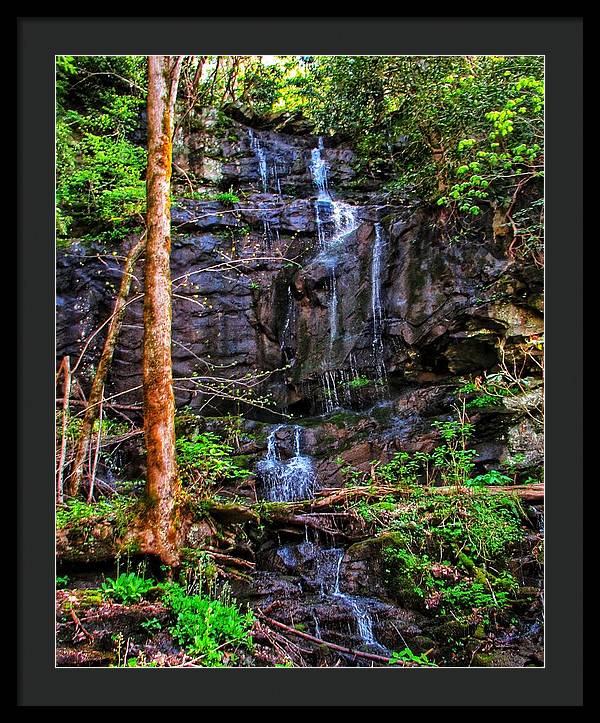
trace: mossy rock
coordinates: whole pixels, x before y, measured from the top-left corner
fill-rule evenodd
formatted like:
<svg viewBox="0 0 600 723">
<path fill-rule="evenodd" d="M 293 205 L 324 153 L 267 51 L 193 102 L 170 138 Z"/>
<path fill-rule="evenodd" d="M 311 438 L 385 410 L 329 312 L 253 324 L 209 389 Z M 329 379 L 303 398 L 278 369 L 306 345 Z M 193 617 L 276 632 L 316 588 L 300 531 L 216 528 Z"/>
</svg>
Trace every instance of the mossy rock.
<svg viewBox="0 0 600 723">
<path fill-rule="evenodd" d="M 343 428 L 348 427 L 353 425 L 362 419 L 362 415 L 350 412 L 339 412 L 330 416 L 327 421 L 332 424 L 339 428 Z"/>
<path fill-rule="evenodd" d="M 445 642 L 450 642 L 458 640 L 464 640 L 470 636 L 470 627 L 468 623 L 457 620 L 449 620 L 438 625 L 435 631 L 435 638 Z"/>
<path fill-rule="evenodd" d="M 348 549 L 346 554 L 352 559 L 357 560 L 367 560 L 375 558 L 380 558 L 384 548 L 390 546 L 406 546 L 405 538 L 401 533 L 395 532 L 387 532 L 376 537 L 370 538 L 352 545 Z"/>
</svg>

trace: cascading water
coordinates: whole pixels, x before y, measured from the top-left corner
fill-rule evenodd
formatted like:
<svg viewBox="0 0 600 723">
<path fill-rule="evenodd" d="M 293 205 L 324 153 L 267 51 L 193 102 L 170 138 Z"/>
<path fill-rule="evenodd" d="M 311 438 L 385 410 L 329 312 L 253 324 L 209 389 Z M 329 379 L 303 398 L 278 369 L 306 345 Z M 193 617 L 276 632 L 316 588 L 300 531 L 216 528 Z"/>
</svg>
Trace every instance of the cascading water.
<svg viewBox="0 0 600 723">
<path fill-rule="evenodd" d="M 294 315 L 294 302 L 291 285 L 288 283 L 287 294 L 287 306 L 286 315 L 280 337 L 280 348 L 283 353 L 290 331 L 291 326 Z"/>
<path fill-rule="evenodd" d="M 373 356 L 376 376 L 376 380 L 381 383 L 387 383 L 387 374 L 385 365 L 383 340 L 382 336 L 383 332 L 383 310 L 381 300 L 381 275 L 382 251 L 385 244 L 382 228 L 380 223 L 375 223 L 375 239 L 373 247 L 371 273 L 371 293 L 373 325 Z"/>
<path fill-rule="evenodd" d="M 262 482 L 264 500 L 281 502 L 310 499 L 314 496 L 315 488 L 315 477 L 313 464 L 310 457 L 301 453 L 302 427 L 293 426 L 294 442 L 294 455 L 286 460 L 282 460 L 279 453 L 277 435 L 281 430 L 285 429 L 285 425 L 279 425 L 272 430 L 267 439 L 267 453 L 265 458 L 258 463 L 257 470 Z"/>
<path fill-rule="evenodd" d="M 336 267 L 337 269 L 337 256 L 344 238 L 358 227 L 356 209 L 346 203 L 332 199 L 328 187 L 328 166 L 322 155 L 324 148 L 323 138 L 319 137 L 318 146 L 311 151 L 310 172 L 318 194 L 315 203 L 315 218 L 318 242 L 322 253 L 326 258 L 330 270 L 328 283 L 329 309 L 329 358 L 325 363 L 325 368 L 322 379 L 323 394 L 325 411 L 329 413 L 339 405 L 335 376 L 331 369 L 335 342 L 339 335 L 338 322 L 338 289 Z"/>
<path fill-rule="evenodd" d="M 318 147 L 311 151 L 311 157 L 310 168 L 312 177 L 319 193 L 319 198 L 329 199 L 329 195 L 327 185 L 327 176 L 328 170 L 326 162 L 322 157 L 322 152 L 324 149 L 324 142 L 322 137 L 319 137 L 318 142 Z"/>
<path fill-rule="evenodd" d="M 331 552 L 335 553 L 337 557 L 336 573 L 334 583 L 334 587 L 331 595 L 340 599 L 352 610 L 354 619 L 356 621 L 358 634 L 363 644 L 375 647 L 383 651 L 387 650 L 375 638 L 373 630 L 373 621 L 365 601 L 357 597 L 341 592 L 340 587 L 340 572 L 343 559 L 345 553 L 343 549 L 333 549 Z"/>
<path fill-rule="evenodd" d="M 337 319 L 338 307 L 337 286 L 337 282 L 335 268 L 333 268 L 331 273 L 330 282 L 330 299 L 329 312 L 330 334 L 330 356 L 331 356 L 333 344 L 337 336 Z"/>
<path fill-rule="evenodd" d="M 308 540 L 297 545 L 287 546 L 279 548 L 277 553 L 285 566 L 291 570 L 295 570 L 302 559 L 314 559 L 314 571 L 311 577 L 310 584 L 318 589 L 318 594 L 322 599 L 340 603 L 350 612 L 356 626 L 356 632 L 362 644 L 383 651 L 387 651 L 375 638 L 373 627 L 373 620 L 368 607 L 369 600 L 344 593 L 340 588 L 340 572 L 345 551 L 340 548 L 320 548 Z M 317 637 L 322 637 L 320 621 L 315 608 L 313 615 Z"/>
<path fill-rule="evenodd" d="M 259 172 L 261 180 L 263 192 L 267 194 L 268 188 L 268 166 L 266 153 L 258 137 L 255 136 L 252 129 L 248 129 L 248 135 L 250 143 L 250 146 L 258 162 Z"/>
</svg>

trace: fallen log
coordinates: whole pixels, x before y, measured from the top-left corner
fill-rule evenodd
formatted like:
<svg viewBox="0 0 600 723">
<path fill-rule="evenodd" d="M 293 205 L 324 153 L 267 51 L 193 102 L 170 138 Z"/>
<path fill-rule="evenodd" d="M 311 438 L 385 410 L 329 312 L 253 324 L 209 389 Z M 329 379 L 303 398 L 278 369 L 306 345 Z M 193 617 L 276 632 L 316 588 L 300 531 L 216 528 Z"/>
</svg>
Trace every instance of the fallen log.
<svg viewBox="0 0 600 723">
<path fill-rule="evenodd" d="M 363 486 L 348 488 L 327 488 L 321 490 L 318 497 L 310 501 L 298 503 L 292 503 L 291 507 L 310 507 L 310 509 L 319 509 L 352 499 L 369 498 L 380 498 L 391 494 L 396 496 L 411 495 L 415 488 L 408 487 L 400 488 L 389 486 Z M 421 486 L 417 488 L 421 493 L 430 494 L 444 494 L 449 495 L 458 493 L 475 495 L 481 491 L 494 494 L 515 494 L 521 499 L 528 502 L 543 503 L 544 495 L 544 483 L 536 483 L 527 485 L 502 485 L 479 487 L 453 486 Z"/>
<path fill-rule="evenodd" d="M 372 653 L 367 653 L 326 641 L 286 625 L 278 621 L 268 617 L 258 611 L 255 615 L 267 624 L 272 625 L 287 632 L 319 645 L 325 646 L 333 650 L 357 657 L 388 665 L 393 664 L 408 667 L 417 667 L 415 664 Z"/>
<path fill-rule="evenodd" d="M 544 483 L 538 483 L 527 485 L 516 485 L 476 487 L 456 487 L 452 486 L 446 487 L 436 487 L 428 488 L 428 491 L 434 494 L 445 494 L 449 495 L 458 493 L 475 495 L 482 490 L 489 493 L 496 494 L 515 495 L 525 502 L 543 504 L 544 500 Z"/>
</svg>

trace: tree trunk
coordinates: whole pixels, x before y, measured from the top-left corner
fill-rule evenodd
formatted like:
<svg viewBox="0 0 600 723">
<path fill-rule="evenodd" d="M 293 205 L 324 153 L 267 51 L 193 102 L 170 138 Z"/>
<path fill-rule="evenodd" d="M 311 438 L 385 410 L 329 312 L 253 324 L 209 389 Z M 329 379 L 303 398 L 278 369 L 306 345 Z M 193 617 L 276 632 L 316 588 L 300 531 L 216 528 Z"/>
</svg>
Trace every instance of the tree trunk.
<svg viewBox="0 0 600 723">
<path fill-rule="evenodd" d="M 171 337 L 170 218 L 170 189 L 174 106 L 182 58 L 167 56 L 149 56 L 148 61 L 148 107 L 147 226 L 144 307 L 143 368 L 144 424 L 147 461 L 147 493 L 151 504 L 148 523 L 149 547 L 167 566 L 178 565 L 179 558 L 177 540 L 177 501 L 179 486 L 175 452 L 174 414 L 175 410 L 172 377 Z"/>
<path fill-rule="evenodd" d="M 98 417 L 106 377 L 110 368 L 123 319 L 132 279 L 135 265 L 145 245 L 145 240 L 143 236 L 129 252 L 126 258 L 120 285 L 103 349 L 94 378 L 87 403 L 72 467 L 66 490 L 69 496 L 76 497 L 80 491 L 86 457 L 88 453 L 94 423 Z"/>
<path fill-rule="evenodd" d="M 67 447 L 67 428 L 69 412 L 69 400 L 71 388 L 70 356 L 65 356 L 62 361 L 57 374 L 57 382 L 61 372 L 63 375 L 63 391 L 61 427 L 62 427 L 60 454 L 57 469 L 57 485 L 56 496 L 57 502 L 62 504 L 64 501 L 64 480 L 63 476 Z"/>
</svg>

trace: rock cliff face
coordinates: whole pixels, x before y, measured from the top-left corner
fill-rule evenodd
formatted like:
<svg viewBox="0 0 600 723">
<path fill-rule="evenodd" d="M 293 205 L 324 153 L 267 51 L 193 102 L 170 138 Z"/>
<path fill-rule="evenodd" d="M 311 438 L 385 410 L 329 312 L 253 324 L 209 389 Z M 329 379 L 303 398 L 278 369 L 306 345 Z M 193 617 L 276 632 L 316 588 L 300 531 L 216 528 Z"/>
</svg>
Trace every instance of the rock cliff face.
<svg viewBox="0 0 600 723">
<path fill-rule="evenodd" d="M 542 332 L 542 277 L 508 260 L 503 240 L 495 240 L 489 219 L 478 220 L 470 231 L 453 236 L 438 210 L 411 205 L 394 206 L 353 178 L 351 148 L 324 144 L 314 135 L 252 129 L 235 120 L 178 138 L 177 167 L 204 180 L 215 191 L 231 188 L 242 200 L 234 205 L 176 197 L 173 203 L 173 376 L 182 380 L 206 375 L 235 379 L 259 370 L 274 372 L 261 388 L 276 401 L 275 409 L 305 418 L 338 408 L 363 410 L 377 402 L 388 406 L 387 416 L 399 439 L 414 438 L 421 419 L 447 412 L 451 386 L 461 375 L 488 371 L 498 363 L 501 344 L 505 351 L 524 338 Z M 78 354 L 89 336 L 110 314 L 112 292 L 119 281 L 122 253 L 91 246 L 74 245 L 57 255 L 57 356 Z M 110 379 L 112 394 L 137 389 L 120 397 L 122 404 L 139 401 L 142 306 L 139 298 L 129 304 Z M 497 424 L 483 424 L 484 454 L 496 459 L 511 445 L 524 444 L 515 429 L 527 419 L 522 410 L 502 408 L 495 416 Z M 177 404 L 206 409 L 207 398 L 190 381 L 178 381 Z M 315 175 L 315 149 L 326 173 L 327 195 L 323 195 Z M 534 430 L 529 436 L 529 462 L 540 463 L 540 443 Z M 87 358 L 89 375 L 102 340 L 101 332 L 90 344 Z M 216 414 L 236 406 L 216 398 L 209 405 Z M 248 409 L 246 417 L 276 421 L 266 413 Z M 355 379 L 381 377 L 379 385 L 360 386 Z M 143 272 L 139 265 L 135 295 L 142 288 Z M 387 429 L 384 447 L 395 436 Z M 187 187 L 183 178 L 176 191 Z"/>
<path fill-rule="evenodd" d="M 205 127 L 175 139 L 177 180 L 172 208 L 173 360 L 177 405 L 203 414 L 190 424 L 218 429 L 220 414 L 239 411 L 244 417 L 237 451 L 245 467 L 265 470 L 255 484 L 238 485 L 228 492 L 249 500 L 264 496 L 269 474 L 305 490 L 339 487 L 345 465 L 368 472 L 374 461 L 388 461 L 396 451 L 430 451 L 440 442 L 432 421 L 450 418 L 461 377 L 494 370 L 501 360 L 512 364 L 522 341 L 543 332 L 541 272 L 509 259 L 505 239 L 494 236 L 491 216 L 479 218 L 458 234 L 440 209 L 413 203 L 389 204 L 378 183 L 354 178 L 352 148 L 312 136 L 302 124 L 251 128 L 239 119 L 209 120 Z M 347 646 L 365 645 L 373 652 L 398 649 L 398 633 L 416 650 L 441 650 L 440 640 L 454 637 L 420 610 L 387 597 L 381 553 L 385 538 L 348 544 L 361 536 L 341 528 L 315 528 L 296 526 L 269 521 L 267 535 L 240 544 L 233 534 L 228 549 L 257 563 L 251 584 L 239 585 L 235 594 L 276 618 Z M 57 356 L 78 356 L 89 337 L 109 315 L 129 240 L 117 251 L 75 244 L 57 254 Z M 476 471 L 483 472 L 510 456 L 524 473 L 543 462 L 542 428 L 531 413 L 541 405 L 541 392 L 533 386 L 495 406 L 472 409 Z M 132 417 L 140 400 L 143 267 L 139 264 L 106 392 L 117 397 Z M 269 410 L 239 405 L 235 399 L 205 393 L 204 381 L 250 379 L 269 371 L 258 388 L 275 402 Z M 485 662 L 494 665 L 539 664 L 539 641 L 532 643 L 534 610 L 514 656 Z M 240 202 L 186 199 L 186 174 L 202 180 L 213 197 L 230 190 Z M 143 454 L 137 442 L 128 448 L 122 478 L 143 478 Z M 82 378 L 90 378 L 103 338 L 101 332 L 88 344 Z M 194 527 L 190 547 L 198 546 L 211 529 L 206 520 Z M 539 584 L 539 572 L 522 572 L 531 585 Z"/>
</svg>

